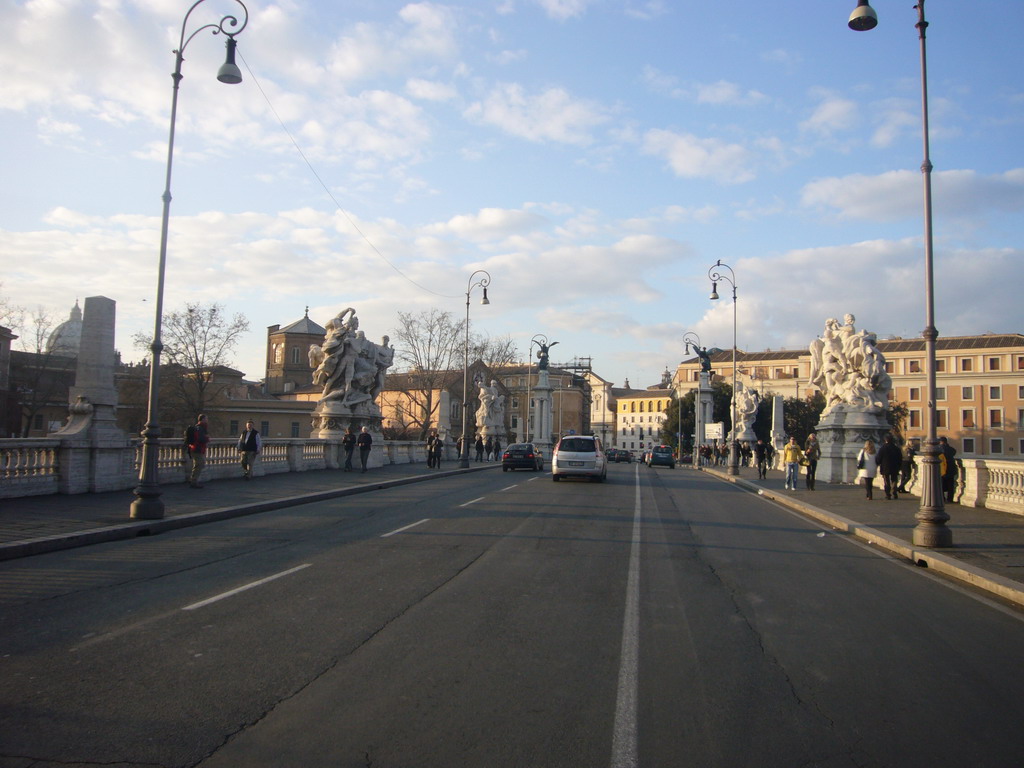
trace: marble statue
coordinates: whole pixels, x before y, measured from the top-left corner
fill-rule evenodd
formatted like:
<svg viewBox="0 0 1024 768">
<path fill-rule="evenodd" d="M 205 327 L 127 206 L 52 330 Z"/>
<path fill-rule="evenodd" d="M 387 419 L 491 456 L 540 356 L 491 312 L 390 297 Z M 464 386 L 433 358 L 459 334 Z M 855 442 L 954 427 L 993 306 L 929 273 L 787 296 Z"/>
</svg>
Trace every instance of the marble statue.
<svg viewBox="0 0 1024 768">
<path fill-rule="evenodd" d="M 322 389 L 320 402 L 337 402 L 346 406 L 351 406 L 367 401 L 372 401 L 383 387 L 384 377 L 394 358 L 394 349 L 389 346 L 389 339 L 386 335 L 380 345 L 366 339 L 364 332 L 359 330 L 359 322 L 353 308 L 347 308 L 327 322 L 325 339 L 322 346 L 312 345 L 309 350 L 309 363 L 314 370 L 313 383 Z"/>
<path fill-rule="evenodd" d="M 482 433 L 490 434 L 493 430 L 503 431 L 504 419 L 504 395 L 500 392 L 497 381 L 492 380 L 489 386 L 483 382 L 479 384 L 479 396 L 480 404 L 476 413 L 476 421 L 478 430 Z"/>
<path fill-rule="evenodd" d="M 737 379 L 737 387 L 734 396 L 737 425 L 734 431 L 735 439 L 749 439 L 749 435 L 753 435 L 753 426 L 756 419 L 760 398 L 757 389 L 752 385 L 752 381 L 745 382 Z"/>
<path fill-rule="evenodd" d="M 826 400 L 823 416 L 840 404 L 870 413 L 881 413 L 888 408 L 888 395 L 892 388 L 892 381 L 885 369 L 885 359 L 877 347 L 877 334 L 864 330 L 856 331 L 854 314 L 846 314 L 842 326 L 836 318 L 827 319 L 822 336 L 812 341 L 809 347 L 811 361 L 810 382 L 821 390 Z"/>
</svg>

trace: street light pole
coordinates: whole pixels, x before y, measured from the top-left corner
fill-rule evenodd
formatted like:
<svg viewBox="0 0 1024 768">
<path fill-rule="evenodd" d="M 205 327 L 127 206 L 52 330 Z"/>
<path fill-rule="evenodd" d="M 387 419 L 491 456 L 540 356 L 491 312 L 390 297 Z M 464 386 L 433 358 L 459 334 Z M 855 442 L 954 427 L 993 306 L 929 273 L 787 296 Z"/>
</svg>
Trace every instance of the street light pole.
<svg viewBox="0 0 1024 768">
<path fill-rule="evenodd" d="M 469 468 L 468 415 L 469 404 L 468 395 L 468 366 L 469 344 L 470 307 L 470 296 L 473 288 L 481 287 L 483 291 L 483 296 L 481 300 L 481 305 L 489 305 L 489 300 L 487 294 L 487 287 L 490 282 L 490 274 L 484 270 L 478 270 L 471 274 L 467 283 L 464 358 L 463 416 L 462 433 L 462 447 L 460 451 L 460 468 Z M 482 276 L 474 282 L 478 274 Z"/>
<path fill-rule="evenodd" d="M 921 169 L 923 176 L 924 220 L 925 302 L 926 326 L 922 333 L 925 342 L 927 391 L 927 432 L 922 453 L 922 488 L 920 506 L 915 516 L 918 522 L 913 532 L 913 543 L 918 546 L 941 548 L 952 547 L 952 531 L 945 525 L 950 516 L 945 512 L 940 473 L 940 450 L 937 434 L 936 379 L 936 343 L 938 332 L 935 326 L 934 306 L 931 173 L 933 167 L 930 159 L 927 75 L 926 38 L 927 22 L 925 18 L 924 0 L 918 0 L 916 5 L 920 46 L 923 142 L 923 160 Z M 877 24 L 877 15 L 866 0 L 859 0 L 857 7 L 850 16 L 848 26 L 855 31 L 871 31 Z"/>
<path fill-rule="evenodd" d="M 694 405 L 695 426 L 694 431 L 694 444 L 692 448 L 692 463 L 695 469 L 699 466 L 699 443 L 701 432 L 700 372 L 698 375 L 698 387 Z M 702 348 L 699 336 L 695 332 L 687 331 L 683 336 L 686 351 L 688 355 L 692 346 L 697 352 Z M 682 456 L 682 434 L 681 417 L 682 411 L 680 394 L 679 419 L 680 449 L 680 460 Z"/>
<path fill-rule="evenodd" d="M 186 30 L 191 12 L 206 0 L 197 0 L 190 8 L 183 19 L 178 49 L 174 51 L 175 61 L 166 170 L 165 190 L 162 197 L 163 206 L 155 315 L 154 333 L 151 345 L 150 376 L 148 397 L 147 422 L 142 433 L 143 439 L 139 483 L 134 492 L 135 498 L 130 507 L 130 517 L 137 519 L 159 519 L 164 517 L 164 505 L 161 499 L 158 470 L 160 429 L 159 424 L 159 400 L 160 360 L 163 347 L 161 339 L 162 314 L 171 196 L 171 179 L 177 105 L 184 51 L 193 38 L 203 30 L 210 29 L 212 34 L 224 34 L 227 38 L 226 45 L 227 51 L 225 63 L 218 69 L 217 80 L 227 84 L 239 84 L 242 80 L 241 73 L 234 60 L 236 43 L 235 36 L 243 31 L 248 21 L 247 7 L 239 0 L 234 0 L 241 8 L 244 14 L 240 25 L 237 16 L 226 15 L 216 24 L 206 24 L 199 27 L 186 38 Z M 229 32 L 226 25 L 234 30 Z"/>
<path fill-rule="evenodd" d="M 709 276 L 712 282 L 711 300 L 718 300 L 717 283 L 724 280 L 732 287 L 734 332 L 732 358 L 732 379 L 731 420 L 728 475 L 739 475 L 739 459 L 738 444 L 736 428 L 737 339 L 737 311 L 736 302 L 737 296 L 734 272 L 730 266 L 718 260 L 709 270 Z M 722 274 L 719 270 L 723 268 L 729 270 L 729 276 Z"/>
</svg>

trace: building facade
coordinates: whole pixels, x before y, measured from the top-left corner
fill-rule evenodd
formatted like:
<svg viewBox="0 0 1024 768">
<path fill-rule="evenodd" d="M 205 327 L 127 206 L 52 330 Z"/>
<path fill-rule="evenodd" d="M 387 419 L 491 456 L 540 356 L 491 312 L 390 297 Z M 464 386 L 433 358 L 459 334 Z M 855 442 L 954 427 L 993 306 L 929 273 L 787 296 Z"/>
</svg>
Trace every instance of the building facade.
<svg viewBox="0 0 1024 768">
<path fill-rule="evenodd" d="M 938 429 L 962 455 L 1011 458 L 1024 455 L 1024 334 L 987 334 L 939 338 L 936 343 L 936 407 Z M 909 413 L 904 433 L 909 439 L 924 439 L 927 430 L 926 375 L 925 347 L 923 339 L 890 338 L 878 341 L 877 346 L 885 358 L 887 371 L 894 381 L 889 401 L 906 404 Z M 741 376 L 750 376 L 763 395 L 777 394 L 786 397 L 806 397 L 814 391 L 810 383 L 810 353 L 806 350 L 767 350 L 762 352 L 737 351 L 737 373 Z M 673 381 L 681 394 L 696 388 L 700 361 L 694 357 L 679 364 Z M 732 382 L 732 350 L 714 352 L 711 357 L 713 381 Z"/>
</svg>

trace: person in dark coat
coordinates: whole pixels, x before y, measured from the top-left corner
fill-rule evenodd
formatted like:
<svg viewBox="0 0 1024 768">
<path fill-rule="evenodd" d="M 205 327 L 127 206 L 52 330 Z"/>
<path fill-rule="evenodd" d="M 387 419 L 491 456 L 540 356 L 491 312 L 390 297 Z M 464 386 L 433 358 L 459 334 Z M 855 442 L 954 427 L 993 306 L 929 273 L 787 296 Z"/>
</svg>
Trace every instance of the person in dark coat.
<svg viewBox="0 0 1024 768">
<path fill-rule="evenodd" d="M 483 461 L 484 447 L 484 443 L 482 437 L 478 435 L 474 444 L 475 450 L 475 459 L 478 463 Z"/>
<path fill-rule="evenodd" d="M 758 439 L 753 448 L 754 459 L 758 474 L 758 479 L 766 479 L 768 455 L 768 448 L 762 439 Z"/>
<path fill-rule="evenodd" d="M 342 439 L 342 445 L 345 455 L 344 471 L 353 471 L 352 460 L 354 451 L 356 444 L 356 437 L 352 432 L 351 428 L 346 428 L 345 433 Z"/>
<path fill-rule="evenodd" d="M 364 426 L 357 438 L 357 445 L 360 452 L 361 470 L 364 474 L 367 470 L 367 465 L 371 450 L 373 440 L 368 428 Z"/>
<path fill-rule="evenodd" d="M 939 437 L 939 446 L 940 452 L 946 457 L 946 468 L 945 472 L 942 476 L 942 490 L 946 501 L 950 503 L 955 503 L 956 484 L 958 479 L 958 469 L 955 457 L 957 452 L 956 449 L 949 445 L 946 437 Z"/>
<path fill-rule="evenodd" d="M 883 483 L 886 499 L 898 499 L 899 475 L 902 464 L 902 452 L 896 444 L 891 434 L 886 434 L 883 439 L 883 444 L 878 450 L 876 458 L 880 474 L 883 478 Z"/>
</svg>

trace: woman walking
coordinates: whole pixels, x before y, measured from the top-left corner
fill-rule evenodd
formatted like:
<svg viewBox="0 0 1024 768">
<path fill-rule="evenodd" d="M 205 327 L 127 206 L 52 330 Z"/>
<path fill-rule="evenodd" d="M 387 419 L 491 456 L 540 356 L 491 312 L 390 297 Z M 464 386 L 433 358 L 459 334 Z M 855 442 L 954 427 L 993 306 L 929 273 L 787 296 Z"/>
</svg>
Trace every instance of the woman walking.
<svg viewBox="0 0 1024 768">
<path fill-rule="evenodd" d="M 864 445 L 863 449 L 859 452 L 857 462 L 858 473 L 857 478 L 862 479 L 866 492 L 866 497 L 869 501 L 873 499 L 873 482 L 878 470 L 876 450 L 874 442 L 868 439 Z"/>
</svg>

